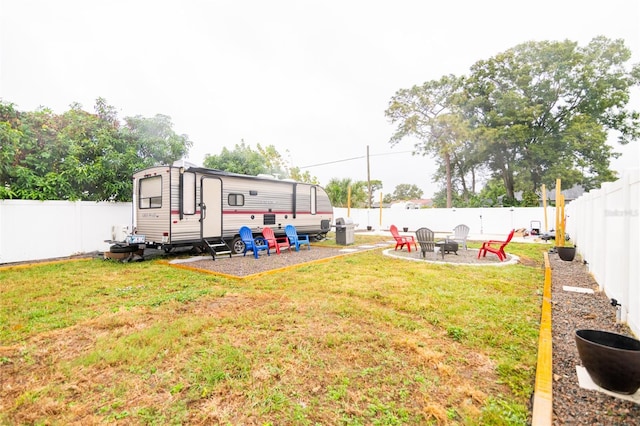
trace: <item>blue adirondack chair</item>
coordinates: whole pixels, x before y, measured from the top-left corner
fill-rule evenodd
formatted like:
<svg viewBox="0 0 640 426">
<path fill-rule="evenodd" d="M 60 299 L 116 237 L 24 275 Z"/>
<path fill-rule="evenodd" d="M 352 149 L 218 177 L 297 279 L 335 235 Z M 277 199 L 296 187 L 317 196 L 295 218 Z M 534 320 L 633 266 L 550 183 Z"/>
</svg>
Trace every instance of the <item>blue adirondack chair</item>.
<svg viewBox="0 0 640 426">
<path fill-rule="evenodd" d="M 258 259 L 259 257 L 259 251 L 266 250 L 268 255 L 270 255 L 269 248 L 267 241 L 262 237 L 258 237 L 254 238 L 252 232 L 250 228 L 246 226 L 241 226 L 239 233 L 241 238 L 245 246 L 243 256 L 246 256 L 246 251 L 252 250 L 255 258 Z"/>
<path fill-rule="evenodd" d="M 295 247 L 295 250 L 298 251 L 300 250 L 300 245 L 307 245 L 310 251 L 310 242 L 309 235 L 298 235 L 296 228 L 292 225 L 285 225 L 285 233 L 289 240 L 291 246 Z"/>
</svg>

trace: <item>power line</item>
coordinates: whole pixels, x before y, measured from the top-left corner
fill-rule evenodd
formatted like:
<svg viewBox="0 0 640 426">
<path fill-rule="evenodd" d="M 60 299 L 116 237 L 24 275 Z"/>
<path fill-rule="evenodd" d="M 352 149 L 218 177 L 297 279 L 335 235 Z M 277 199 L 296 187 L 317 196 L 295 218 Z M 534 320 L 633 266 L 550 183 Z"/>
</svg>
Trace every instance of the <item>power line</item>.
<svg viewBox="0 0 640 426">
<path fill-rule="evenodd" d="M 310 165 L 298 167 L 301 169 L 309 168 L 327 165 L 333 164 L 360 159 L 366 158 L 368 156 L 364 155 L 366 156 L 361 156 L 344 159 L 328 162 Z M 370 154 L 369 157 L 376 156 L 391 155 L 409 153 L 413 153 L 413 151 L 398 151 L 400 152 L 387 153 L 375 154 Z"/>
</svg>

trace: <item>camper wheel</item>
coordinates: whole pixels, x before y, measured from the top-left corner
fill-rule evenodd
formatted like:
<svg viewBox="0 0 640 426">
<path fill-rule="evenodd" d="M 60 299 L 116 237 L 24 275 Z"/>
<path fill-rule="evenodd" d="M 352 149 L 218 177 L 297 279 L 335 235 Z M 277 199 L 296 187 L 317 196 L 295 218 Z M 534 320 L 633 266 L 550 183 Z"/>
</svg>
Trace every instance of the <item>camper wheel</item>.
<svg viewBox="0 0 640 426">
<path fill-rule="evenodd" d="M 134 252 L 138 250 L 138 246 L 136 245 L 125 245 L 115 244 L 110 247 L 110 252 L 113 253 L 130 253 Z"/>
<path fill-rule="evenodd" d="M 245 245 L 241 238 L 237 235 L 232 241 L 231 247 L 234 254 L 241 254 L 243 253 L 245 249 Z"/>
</svg>

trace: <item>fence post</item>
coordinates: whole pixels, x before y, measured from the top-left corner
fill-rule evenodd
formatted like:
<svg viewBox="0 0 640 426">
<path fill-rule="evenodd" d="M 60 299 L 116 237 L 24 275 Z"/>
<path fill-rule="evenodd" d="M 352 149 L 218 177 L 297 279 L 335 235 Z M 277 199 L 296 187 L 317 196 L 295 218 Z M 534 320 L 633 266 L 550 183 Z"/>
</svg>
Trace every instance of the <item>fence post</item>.
<svg viewBox="0 0 640 426">
<path fill-rule="evenodd" d="M 632 238 L 628 235 L 626 239 L 625 249 L 623 251 L 624 254 L 620 260 L 620 267 L 622 272 L 621 276 L 621 280 L 623 284 L 622 295 L 621 320 L 623 323 L 627 323 L 627 318 L 631 304 L 629 294 L 629 290 L 631 285 L 630 268 L 630 261 L 629 257 L 632 252 L 631 242 Z M 630 174 L 623 174 L 622 178 L 623 204 L 623 230 L 631 230 L 631 209 L 630 178 Z M 637 244 L 636 240 L 633 244 Z"/>
</svg>

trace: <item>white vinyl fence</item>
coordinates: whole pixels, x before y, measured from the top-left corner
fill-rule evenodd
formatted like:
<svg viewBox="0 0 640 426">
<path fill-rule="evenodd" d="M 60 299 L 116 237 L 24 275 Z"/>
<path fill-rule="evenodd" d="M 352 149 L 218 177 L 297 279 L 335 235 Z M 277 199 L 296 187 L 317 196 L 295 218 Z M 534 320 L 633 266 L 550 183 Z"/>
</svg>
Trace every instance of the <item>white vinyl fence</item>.
<svg viewBox="0 0 640 426">
<path fill-rule="evenodd" d="M 70 256 L 76 254 L 108 250 L 109 245 L 103 241 L 112 239 L 112 225 L 132 225 L 132 203 L 112 203 L 16 200 L 0 200 L 0 264 L 27 261 L 47 259 Z"/>
<path fill-rule="evenodd" d="M 112 227 L 132 226 L 132 204 L 128 203 L 9 200 L 0 200 L 0 264 L 47 259 L 70 256 L 76 254 L 108 250 L 109 244 L 104 242 L 112 239 Z M 529 229 L 532 222 L 537 222 L 544 229 L 544 210 L 540 208 L 433 209 L 411 209 L 391 208 L 383 209 L 382 213 L 377 209 L 351 209 L 348 216 L 346 208 L 334 208 L 334 218 L 352 218 L 358 230 L 366 230 L 369 225 L 374 230 L 388 230 L 391 224 L 414 231 L 421 226 L 427 226 L 437 232 L 450 232 L 457 224 L 464 223 L 471 227 L 470 234 L 480 237 L 505 236 L 513 228 Z M 554 209 L 548 209 L 549 229 L 553 229 Z"/>
<path fill-rule="evenodd" d="M 555 228 L 555 208 L 547 208 L 548 226 L 545 230 L 545 220 L 544 207 L 522 207 L 482 208 L 457 208 L 407 209 L 394 207 L 379 209 L 360 209 L 334 208 L 334 218 L 350 218 L 356 226 L 355 230 L 366 230 L 368 226 L 377 231 L 384 231 L 389 229 L 390 225 L 395 224 L 399 230 L 406 228 L 412 232 L 421 227 L 427 227 L 437 233 L 450 233 L 457 224 L 465 224 L 470 227 L 470 235 L 480 237 L 484 235 L 507 236 L 511 229 L 519 229 L 523 228 L 530 231 L 532 223 L 534 227 L 540 226 L 541 233 Z"/>
<path fill-rule="evenodd" d="M 567 220 L 566 228 L 577 246 L 577 250 L 587 262 L 587 266 L 601 289 L 609 298 L 616 299 L 620 305 L 621 321 L 627 323 L 636 335 L 640 337 L 640 251 L 638 245 L 640 241 L 640 170 L 626 172 L 617 182 L 605 183 L 600 189 L 589 192 L 568 204 L 565 209 Z"/>
</svg>

